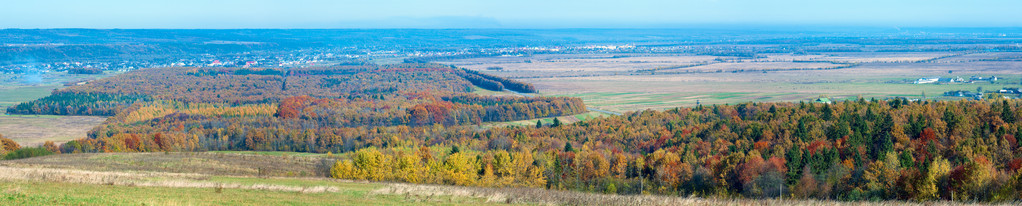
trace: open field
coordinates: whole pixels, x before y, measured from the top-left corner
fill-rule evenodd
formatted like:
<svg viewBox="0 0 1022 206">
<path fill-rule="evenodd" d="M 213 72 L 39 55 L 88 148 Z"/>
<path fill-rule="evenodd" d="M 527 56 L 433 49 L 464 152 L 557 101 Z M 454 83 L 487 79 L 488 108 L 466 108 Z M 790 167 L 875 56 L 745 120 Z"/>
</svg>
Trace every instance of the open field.
<svg viewBox="0 0 1022 206">
<path fill-rule="evenodd" d="M 471 92 L 478 95 L 489 96 L 521 96 L 512 92 L 502 91 L 494 91 L 481 88 L 477 86 L 473 86 L 473 91 Z"/>
<path fill-rule="evenodd" d="M 838 67 L 846 65 L 823 62 L 809 62 L 805 63 L 801 62 L 739 62 L 737 63 L 719 63 L 676 69 L 670 69 L 660 70 L 663 72 L 726 72 L 743 71 L 782 70 L 805 69 L 825 69 Z"/>
<path fill-rule="evenodd" d="M 329 179 L 266 178 L 248 177 L 225 177 L 196 174 L 167 173 L 111 172 L 97 172 L 77 170 L 60 170 L 9 168 L 0 168 L 4 173 L 0 177 L 0 204 L 7 205 L 399 205 L 432 204 L 445 205 L 462 204 L 487 205 L 486 199 L 467 196 L 445 195 L 417 196 L 411 195 L 382 194 L 374 192 L 385 187 L 385 183 L 348 182 Z"/>
<path fill-rule="evenodd" d="M 566 55 L 537 55 L 533 57 L 496 57 L 458 60 L 449 63 L 498 75 L 512 77 L 535 84 L 542 95 L 581 97 L 589 106 L 618 112 L 648 109 L 661 109 L 700 104 L 719 104 L 744 102 L 807 101 L 823 96 L 838 100 L 861 97 L 870 98 L 882 98 L 903 97 L 916 99 L 926 95 L 927 99 L 955 99 L 940 97 L 944 92 L 956 90 L 975 91 L 981 87 L 985 90 L 994 90 L 1006 87 L 1018 87 L 1022 76 L 1022 61 L 1017 61 L 1022 53 L 1010 52 L 977 53 L 958 55 L 942 52 L 853 52 L 802 55 L 784 54 L 768 54 L 760 58 L 740 59 L 721 62 L 702 56 L 615 57 L 610 55 L 581 54 L 574 57 Z M 909 84 L 918 78 L 935 76 L 968 78 L 974 76 L 998 76 L 1001 80 L 995 83 L 986 82 L 946 84 Z M 659 70 L 655 73 L 634 71 L 638 69 L 652 69 L 665 64 L 677 65 L 684 63 L 705 65 Z M 827 68 L 839 65 L 827 62 L 856 63 L 853 67 L 836 69 L 784 70 L 799 68 Z M 484 68 L 493 66 L 504 67 L 505 71 L 489 71 Z"/>
<path fill-rule="evenodd" d="M 86 137 L 86 132 L 105 121 L 107 117 L 83 116 L 64 116 L 42 115 L 8 115 L 4 114 L 0 116 L 0 133 L 24 146 L 34 146 L 41 145 L 46 141 L 52 141 L 59 143 Z"/>
<path fill-rule="evenodd" d="M 844 63 L 886 63 L 909 62 L 923 61 L 953 55 L 953 53 L 943 52 L 843 52 L 841 53 L 826 53 L 821 57 L 807 59 L 813 61 L 826 61 Z"/>
<path fill-rule="evenodd" d="M 568 124 L 577 122 L 590 120 L 596 118 L 610 116 L 610 114 L 603 113 L 594 111 L 590 111 L 590 112 L 579 114 L 567 116 L 563 116 L 550 118 L 542 118 L 526 120 L 515 121 L 505 122 L 491 122 L 485 123 L 480 127 L 483 128 L 501 127 L 510 126 L 523 126 L 530 127 L 535 126 L 537 121 L 540 121 L 543 125 L 548 125 L 553 123 L 554 118 L 556 118 L 564 124 Z"/>
<path fill-rule="evenodd" d="M 206 152 L 202 153 L 120 153 L 98 154 L 64 154 L 17 160 L 0 161 L 0 204 L 5 205 L 238 205 L 397 205 L 432 204 L 442 205 L 463 204 L 483 205 L 488 204 L 484 198 L 461 195 L 430 195 L 426 196 L 385 194 L 374 192 L 386 187 L 388 183 L 353 182 L 327 178 L 319 164 L 332 164 L 332 159 L 319 154 L 272 152 Z"/>
<path fill-rule="evenodd" d="M 637 70 L 644 70 L 673 67 L 681 67 L 699 65 L 715 61 L 716 57 L 708 56 L 675 55 L 659 56 L 631 56 L 623 57 L 606 54 L 591 54 L 569 55 L 557 54 L 559 55 L 538 55 L 526 57 L 491 57 L 475 59 L 456 60 L 447 62 L 438 62 L 445 64 L 450 64 L 470 69 L 483 71 L 487 68 L 497 66 L 505 69 L 494 73 L 500 76 L 522 78 L 581 76 L 627 75 Z"/>
<path fill-rule="evenodd" d="M 107 71 L 106 73 L 96 75 L 74 74 L 69 74 L 65 72 L 53 72 L 42 74 L 0 74 L 0 107 L 7 107 L 22 102 L 34 100 L 49 95 L 54 89 L 64 88 L 66 83 L 82 82 L 107 77 L 113 76 L 122 72 L 117 72 Z M 5 113 L 5 110 L 0 113 Z"/>
<path fill-rule="evenodd" d="M 0 166 L 27 168 L 41 168 L 104 171 L 154 171 L 178 173 L 198 173 L 212 175 L 247 176 L 277 176 L 300 177 L 326 177 L 334 160 L 323 154 L 308 155 L 308 153 L 280 152 L 256 152 L 220 152 L 146 153 L 106 153 L 66 154 L 0 162 Z"/>
<path fill-rule="evenodd" d="M 535 84 L 550 88 L 565 87 L 573 87 L 578 90 L 566 90 L 556 89 L 544 90 L 546 94 L 570 96 L 584 99 L 587 105 L 614 111 L 625 111 L 647 109 L 660 109 L 696 105 L 696 101 L 702 104 L 717 104 L 749 102 L 800 101 L 810 101 L 823 95 L 837 100 L 855 98 L 861 96 L 867 98 L 885 98 L 898 97 L 921 98 L 924 92 L 931 99 L 940 97 L 944 92 L 955 90 L 975 91 L 979 87 L 990 89 L 998 89 L 1002 87 L 1015 87 L 1019 85 L 982 83 L 970 84 L 954 84 L 944 85 L 930 84 L 884 83 L 879 79 L 874 82 L 855 82 L 851 81 L 837 82 L 801 83 L 746 81 L 727 82 L 701 81 L 690 81 L 683 79 L 649 77 L 642 80 L 612 79 L 564 79 L 539 81 Z"/>
<path fill-rule="evenodd" d="M 55 89 L 61 88 L 64 86 L 56 85 L 45 85 L 41 86 L 18 86 L 14 87 L 10 86 L 0 86 L 0 107 L 12 106 L 18 103 L 33 100 L 47 96 Z M 4 109 L 1 113 L 7 113 Z"/>
</svg>

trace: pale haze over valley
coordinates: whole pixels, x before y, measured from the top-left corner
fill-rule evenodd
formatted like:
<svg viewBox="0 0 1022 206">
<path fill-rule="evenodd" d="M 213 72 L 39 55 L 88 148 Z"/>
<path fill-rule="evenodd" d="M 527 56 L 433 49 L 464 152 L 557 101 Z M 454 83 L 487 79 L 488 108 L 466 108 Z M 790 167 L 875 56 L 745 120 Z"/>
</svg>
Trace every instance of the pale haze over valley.
<svg viewBox="0 0 1022 206">
<path fill-rule="evenodd" d="M 268 0 L 232 0 L 216 1 L 194 0 L 160 1 L 108 0 L 83 1 L 65 0 L 37 0 L 33 1 L 7 1 L 0 10 L 0 28 L 281 28 L 670 28 L 700 26 L 735 26 L 758 25 L 815 26 L 940 27 L 1009 27 L 1022 25 L 1022 2 L 1009 0 L 979 0 L 967 1 L 945 0 L 840 0 L 829 1 L 807 0 L 659 0 L 639 0 L 627 1 L 605 0 L 572 0 L 554 1 L 532 0 L 509 1 L 457 0 L 416 1 L 389 0 L 371 1 L 296 0 L 292 1 Z"/>
</svg>

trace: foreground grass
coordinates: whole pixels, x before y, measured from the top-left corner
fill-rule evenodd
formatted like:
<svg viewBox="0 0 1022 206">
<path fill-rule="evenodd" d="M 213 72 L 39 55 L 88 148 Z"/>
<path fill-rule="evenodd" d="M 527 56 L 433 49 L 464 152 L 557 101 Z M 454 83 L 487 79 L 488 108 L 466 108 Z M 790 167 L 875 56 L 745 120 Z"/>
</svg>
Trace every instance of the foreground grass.
<svg viewBox="0 0 1022 206">
<path fill-rule="evenodd" d="M 0 162 L 0 205 L 498 205 L 513 204 L 536 205 L 963 205 L 956 202 L 937 202 L 919 203 L 896 201 L 866 202 L 843 202 L 823 200 L 759 199 L 726 199 L 649 195 L 615 195 L 570 191 L 547 190 L 539 188 L 490 188 L 375 182 L 359 182 L 333 179 L 313 174 L 302 177 L 292 177 L 282 171 L 314 170 L 310 164 L 324 159 L 313 156 L 297 157 L 301 154 L 252 152 L 202 152 L 198 153 L 125 153 L 103 154 L 65 154 Z M 246 168 L 260 167 L 269 165 L 280 167 L 275 172 L 256 175 Z"/>
<path fill-rule="evenodd" d="M 173 152 L 165 153 L 103 153 L 63 154 L 8 161 L 0 161 L 0 166 L 4 166 L 20 168 L 47 168 L 112 172 L 121 171 L 152 171 L 178 173 L 193 173 L 218 176 L 248 176 L 271 177 L 326 177 L 333 163 L 333 159 L 318 155 L 297 155 L 307 153 L 249 152 Z"/>
<path fill-rule="evenodd" d="M 176 164 L 175 160 L 151 157 L 156 155 L 187 159 L 189 154 L 124 153 L 111 156 L 94 156 L 90 154 L 68 154 L 31 158 L 14 161 L 0 161 L 0 205 L 416 205 L 420 204 L 439 205 L 488 205 L 485 198 L 471 196 L 447 194 L 427 195 L 392 194 L 377 192 L 391 183 L 354 182 L 321 177 L 296 177 L 237 175 L 246 173 L 226 173 L 222 170 L 202 169 L 196 165 L 184 165 L 195 171 L 171 172 L 151 165 Z M 212 168 L 233 167 L 243 168 L 252 166 L 243 164 L 238 159 L 219 162 L 208 162 Z M 54 158 L 69 161 L 76 160 L 99 165 L 95 166 L 76 165 L 65 167 L 54 165 Z M 283 163 L 289 161 L 302 161 L 280 156 L 261 156 L 268 162 L 277 162 L 282 167 L 296 166 Z M 152 161 L 149 165 L 130 167 L 117 166 L 109 162 L 131 163 L 141 159 Z M 211 166 L 221 164 L 238 164 L 235 166 Z M 230 154 L 223 159 L 232 159 Z M 210 155 L 214 159 L 220 155 Z"/>
<path fill-rule="evenodd" d="M 130 186 L 31 181 L 0 181 L 0 205 L 405 205 L 428 204 L 437 205 L 486 204 L 485 199 L 449 196 L 421 197 L 408 197 L 404 195 L 388 194 L 372 194 L 373 191 L 383 187 L 381 184 L 363 183 L 331 184 L 339 186 L 340 190 L 336 192 L 314 193 L 287 192 L 243 189 L 191 188 L 156 187 L 144 187 Z"/>
<path fill-rule="evenodd" d="M 394 194 L 375 192 L 386 187 L 391 183 L 352 182 L 327 178 L 322 171 L 321 165 L 332 160 L 324 155 L 303 153 L 275 152 L 231 152 L 116 153 L 90 154 L 64 154 L 15 160 L 0 161 L 0 205 L 422 205 L 478 205 L 493 204 L 480 197 L 448 194 L 425 195 Z"/>
</svg>

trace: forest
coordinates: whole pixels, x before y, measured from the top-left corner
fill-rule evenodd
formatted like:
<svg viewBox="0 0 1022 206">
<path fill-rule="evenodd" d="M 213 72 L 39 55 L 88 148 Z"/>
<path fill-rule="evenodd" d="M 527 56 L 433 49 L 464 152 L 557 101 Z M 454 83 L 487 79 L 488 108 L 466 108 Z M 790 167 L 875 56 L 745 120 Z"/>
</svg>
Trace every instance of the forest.
<svg viewBox="0 0 1022 206">
<path fill-rule="evenodd" d="M 328 153 L 340 157 L 330 172 L 334 178 L 493 187 L 530 187 L 621 194 L 655 194 L 704 197 L 791 198 L 854 200 L 959 200 L 993 202 L 1022 200 L 1022 144 L 1015 138 L 1022 133 L 1021 100 L 951 101 L 920 101 L 868 99 L 830 103 L 748 103 L 627 112 L 623 115 L 565 124 L 481 128 L 482 123 L 564 116 L 586 112 L 584 103 L 578 98 L 552 97 L 481 96 L 469 93 L 475 87 L 531 92 L 532 85 L 442 65 L 406 64 L 387 66 L 366 65 L 282 70 L 256 69 L 206 69 L 184 68 L 140 70 L 55 91 L 51 96 L 7 108 L 11 114 L 111 115 L 105 123 L 88 132 L 88 137 L 45 148 L 60 153 L 248 150 Z"/>
<path fill-rule="evenodd" d="M 651 193 L 688 196 L 765 198 L 780 197 L 851 200 L 936 200 L 1013 201 L 1022 199 L 1022 156 L 1017 155 L 1022 146 L 1015 137 L 1022 131 L 1019 113 L 1020 101 L 998 101 L 912 102 L 895 99 L 890 101 L 861 99 L 833 104 L 783 103 L 751 103 L 628 113 L 624 115 L 555 127 L 534 128 L 530 127 L 494 128 L 483 132 L 460 132 L 456 129 L 448 129 L 446 140 L 436 145 L 430 137 L 400 139 L 398 144 L 384 142 L 350 153 L 351 160 L 338 162 L 331 173 L 338 178 L 503 187 L 510 186 L 526 186 L 625 194 Z"/>
<path fill-rule="evenodd" d="M 10 114 L 90 115 L 113 116 L 87 134 L 89 138 L 68 142 L 55 152 L 204 151 L 209 150 L 268 150 L 314 152 L 344 152 L 363 147 L 351 142 L 357 133 L 397 129 L 409 131 L 438 126 L 479 125 L 485 122 L 513 121 L 578 114 L 587 111 L 579 98 L 543 97 L 480 96 L 470 93 L 475 85 L 469 79 L 474 77 L 498 84 L 523 85 L 527 84 L 492 76 L 481 77 L 459 68 L 433 64 L 402 64 L 398 65 L 360 65 L 287 69 L 215 68 L 184 68 L 144 69 L 55 91 L 50 96 L 6 108 Z"/>
</svg>

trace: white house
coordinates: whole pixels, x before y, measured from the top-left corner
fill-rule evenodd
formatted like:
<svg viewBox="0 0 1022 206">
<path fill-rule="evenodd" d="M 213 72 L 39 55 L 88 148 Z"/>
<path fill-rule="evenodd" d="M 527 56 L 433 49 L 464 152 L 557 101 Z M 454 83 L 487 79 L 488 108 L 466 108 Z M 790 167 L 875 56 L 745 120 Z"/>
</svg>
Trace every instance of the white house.
<svg viewBox="0 0 1022 206">
<path fill-rule="evenodd" d="M 935 83 L 939 81 L 940 79 L 940 77 L 931 77 L 929 78 L 921 78 L 915 81 L 914 84 L 922 84 Z"/>
</svg>

